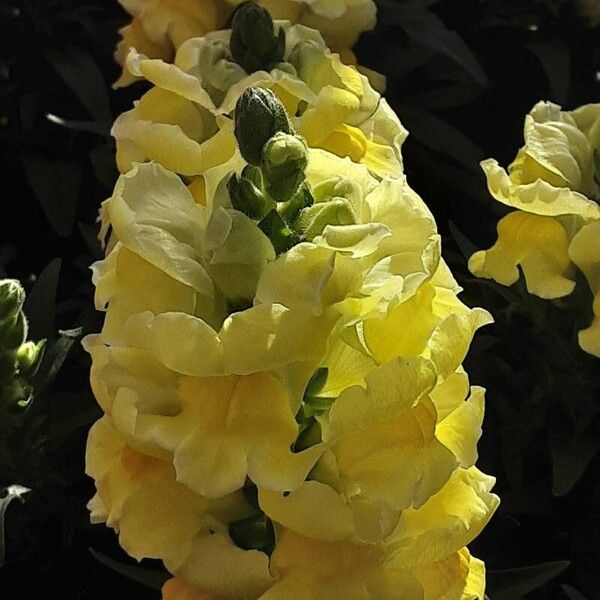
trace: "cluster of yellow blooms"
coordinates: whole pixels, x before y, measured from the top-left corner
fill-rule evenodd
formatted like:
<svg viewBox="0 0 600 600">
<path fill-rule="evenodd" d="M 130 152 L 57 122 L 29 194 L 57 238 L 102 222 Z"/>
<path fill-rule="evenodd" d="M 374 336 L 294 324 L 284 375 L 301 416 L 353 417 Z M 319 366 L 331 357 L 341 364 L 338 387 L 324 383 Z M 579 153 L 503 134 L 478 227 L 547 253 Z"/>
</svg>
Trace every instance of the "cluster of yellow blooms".
<svg viewBox="0 0 600 600">
<path fill-rule="evenodd" d="M 247 4 L 234 15 L 232 29 L 190 39 L 180 46 L 173 64 L 130 50 L 125 64 L 131 74 L 155 85 L 114 127 L 121 178 L 100 212 L 107 257 L 93 266 L 97 307 L 107 312 L 102 332 L 84 339 L 92 359 L 91 386 L 105 414 L 90 432 L 85 462 L 98 492 L 90 502 L 92 519 L 118 530 L 120 543 L 132 557 L 161 559 L 173 577 L 163 586 L 163 600 L 336 600 L 343 599 L 483 600 L 485 566 L 465 548 L 487 524 L 499 501 L 491 491 L 494 481 L 475 467 L 484 409 L 484 390 L 471 385 L 462 364 L 476 329 L 491 321 L 488 312 L 466 307 L 457 297 L 460 289 L 442 258 L 434 218 L 403 175 L 400 148 L 406 134 L 395 115 L 362 75 L 329 51 L 319 33 L 300 24 L 275 22 L 256 4 Z M 332 16 L 367 3 L 319 0 L 305 3 L 315 13 L 330 7 Z"/>
<path fill-rule="evenodd" d="M 118 0 L 132 18 L 132 22 L 120 31 L 122 38 L 116 49 L 115 58 L 122 64 L 132 46 L 149 57 L 171 60 L 178 48 L 186 41 L 225 28 L 234 10 L 245 0 Z M 269 11 L 273 18 L 301 24 L 319 31 L 329 46 L 351 61 L 352 57 L 350 50 L 362 32 L 373 28 L 376 21 L 376 8 L 374 0 L 257 0 L 259 4 Z M 125 68 L 116 86 L 129 85 L 135 77 Z"/>
<path fill-rule="evenodd" d="M 575 291 L 577 268 L 583 274 L 594 297 L 592 323 L 579 333 L 579 345 L 588 353 L 600 358 L 600 104 L 589 104 L 568 113 L 553 103 L 539 102 L 526 117 L 524 131 L 525 143 L 506 172 L 495 160 L 489 159 L 482 163 L 490 192 L 495 199 L 516 210 L 504 217 L 498 224 L 498 241 L 490 250 L 474 253 L 468 266 L 476 276 L 491 278 L 503 285 L 511 285 L 519 279 L 519 266 L 524 275 L 528 291 L 542 298 L 553 299 L 565 297 Z M 582 281 L 576 285 L 585 286 L 586 282 Z"/>
</svg>

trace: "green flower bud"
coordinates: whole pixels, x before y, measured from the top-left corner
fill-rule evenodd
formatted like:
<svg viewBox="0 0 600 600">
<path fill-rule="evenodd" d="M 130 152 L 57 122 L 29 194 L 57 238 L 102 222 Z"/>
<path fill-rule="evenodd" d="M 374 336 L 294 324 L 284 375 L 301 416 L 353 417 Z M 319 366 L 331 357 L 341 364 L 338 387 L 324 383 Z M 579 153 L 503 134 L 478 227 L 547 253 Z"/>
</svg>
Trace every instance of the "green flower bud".
<svg viewBox="0 0 600 600">
<path fill-rule="evenodd" d="M 263 168 L 267 182 L 267 188 L 270 195 L 278 202 L 285 202 L 292 197 L 305 179 L 305 170 L 308 162 L 306 144 L 300 137 L 281 132 L 277 132 L 266 144 L 263 151 Z"/>
<path fill-rule="evenodd" d="M 257 181 L 245 176 L 243 171 L 241 176 L 232 175 L 227 185 L 233 208 L 245 214 L 252 219 L 259 220 L 269 212 L 276 204 L 263 193 L 261 185 Z M 251 168 L 258 170 L 255 166 Z"/>
<path fill-rule="evenodd" d="M 276 133 L 281 131 L 289 134 L 293 133 L 293 128 L 283 106 L 274 93 L 267 89 L 257 87 L 253 87 L 245 90 L 237 102 L 235 114 L 235 133 L 242 156 L 248 163 L 257 166 L 261 165 L 264 147 L 267 143 Z"/>
<path fill-rule="evenodd" d="M 35 374 L 40 364 L 43 357 L 46 345 L 46 340 L 42 340 L 36 343 L 31 341 L 26 342 L 20 346 L 16 355 L 19 367 L 19 373 L 23 376 L 30 378 Z"/>
<path fill-rule="evenodd" d="M 16 315 L 0 324 L 0 348 L 7 350 L 17 350 L 26 339 L 27 331 L 27 322 L 23 313 L 19 311 Z"/>
<path fill-rule="evenodd" d="M 230 42 L 231 53 L 236 62 L 249 74 L 260 70 L 271 70 L 273 66 L 283 60 L 285 53 L 285 33 L 282 28 L 276 36 L 273 19 L 267 10 L 252 2 L 248 2 L 239 6 L 233 18 Z"/>
<path fill-rule="evenodd" d="M 13 317 L 21 310 L 25 299 L 25 293 L 19 281 L 15 280 L 8 279 L 0 281 L 0 322 L 11 319 Z"/>
<path fill-rule="evenodd" d="M 327 225 L 351 225 L 357 222 L 356 216 L 349 201 L 345 198 L 335 198 L 329 201 L 316 203 L 311 206 L 306 208 L 301 212 L 293 226 L 295 230 L 301 232 L 306 239 L 311 240 L 315 237 L 321 234 Z"/>
</svg>

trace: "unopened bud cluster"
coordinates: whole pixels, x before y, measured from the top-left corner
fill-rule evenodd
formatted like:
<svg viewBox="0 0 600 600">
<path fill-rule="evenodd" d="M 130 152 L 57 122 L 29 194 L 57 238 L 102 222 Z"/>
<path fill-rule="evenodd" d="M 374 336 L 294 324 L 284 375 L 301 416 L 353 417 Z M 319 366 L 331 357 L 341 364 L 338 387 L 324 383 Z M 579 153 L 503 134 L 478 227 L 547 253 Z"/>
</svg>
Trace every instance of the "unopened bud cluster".
<svg viewBox="0 0 600 600">
<path fill-rule="evenodd" d="M 27 335 L 27 321 L 23 312 L 23 305 L 25 298 L 25 293 L 21 285 L 17 280 L 0 280 L 0 405 L 2 410 L 21 409 L 26 407 L 30 402 L 33 392 L 31 381 L 39 366 L 44 351 L 45 341 L 36 342 L 26 341 Z"/>
</svg>

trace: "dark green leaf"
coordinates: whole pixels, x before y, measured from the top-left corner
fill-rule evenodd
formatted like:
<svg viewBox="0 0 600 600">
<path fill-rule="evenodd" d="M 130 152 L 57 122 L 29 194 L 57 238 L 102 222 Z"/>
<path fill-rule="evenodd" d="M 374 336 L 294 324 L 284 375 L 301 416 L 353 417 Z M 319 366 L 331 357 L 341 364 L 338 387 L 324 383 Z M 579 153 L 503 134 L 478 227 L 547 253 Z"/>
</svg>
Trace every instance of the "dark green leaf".
<svg viewBox="0 0 600 600">
<path fill-rule="evenodd" d="M 44 269 L 37 279 L 32 289 L 28 295 L 24 307 L 24 311 L 29 323 L 29 338 L 34 340 L 47 339 L 52 339 L 56 336 L 55 319 L 55 309 L 57 288 L 62 262 L 60 258 L 55 258 Z"/>
<path fill-rule="evenodd" d="M 458 228 L 453 221 L 449 221 L 449 226 L 450 232 L 452 236 L 457 244 L 464 258 L 468 260 L 472 254 L 478 250 L 475 244 L 464 235 Z"/>
<path fill-rule="evenodd" d="M 596 432 L 587 431 L 579 435 L 573 435 L 568 432 L 550 434 L 550 440 L 553 468 L 553 495 L 562 496 L 568 493 L 581 477 L 593 459 L 600 450 L 600 437 Z"/>
<path fill-rule="evenodd" d="M 23 166 L 28 182 L 35 194 L 48 220 L 55 231 L 61 236 L 67 237 L 71 233 L 75 220 L 81 183 L 81 165 L 77 161 L 57 159 L 49 159 L 35 154 L 23 154 L 21 158 Z"/>
<path fill-rule="evenodd" d="M 414 137 L 423 145 L 433 150 L 447 155 L 473 171 L 478 170 L 479 164 L 484 157 L 482 149 L 463 133 L 448 122 L 441 118 L 423 110 L 407 105 L 402 105 L 399 110 L 401 120 Z"/>
<path fill-rule="evenodd" d="M 92 57 L 80 48 L 66 48 L 53 50 L 47 54 L 47 58 L 60 76 L 80 100 L 83 105 L 94 119 L 101 123 L 110 123 L 112 118 L 106 82 L 100 69 Z"/>
<path fill-rule="evenodd" d="M 560 104 L 568 102 L 570 83 L 570 62 L 571 58 L 569 48 L 565 43 L 558 39 L 549 41 L 543 40 L 536 40 L 526 46 L 536 57 L 539 61 L 549 82 L 551 95 L 550 99 Z"/>
<path fill-rule="evenodd" d="M 60 331 L 60 338 L 46 350 L 44 358 L 33 383 L 34 387 L 38 393 L 42 391 L 50 385 L 56 376 L 66 359 L 71 348 L 81 333 L 81 328 L 76 330 Z"/>
<path fill-rule="evenodd" d="M 23 495 L 31 491 L 30 489 L 17 484 L 9 486 L 3 490 L 2 495 L 0 498 L 0 567 L 4 566 L 5 556 L 5 539 L 4 522 L 6 510 L 11 502 L 15 499 L 19 499 L 23 503 Z"/>
<path fill-rule="evenodd" d="M 591 600 L 584 595 L 576 589 L 569 585 L 562 585 L 561 587 L 570 600 Z"/>
<path fill-rule="evenodd" d="M 125 564 L 111 558 L 92 548 L 89 548 L 90 553 L 103 565 L 111 570 L 120 574 L 127 578 L 137 582 L 149 588 L 160 591 L 165 582 L 170 578 L 169 574 L 165 572 L 156 571 L 138 566 Z"/>
<path fill-rule="evenodd" d="M 487 84 L 487 77 L 476 57 L 464 41 L 456 32 L 449 30 L 440 18 L 429 10 L 415 8 L 411 13 L 407 14 L 400 24 L 407 34 L 424 46 L 451 58 L 473 77 L 475 81 L 482 85 Z"/>
<path fill-rule="evenodd" d="M 491 600 L 516 600 L 521 599 L 527 594 L 538 589 L 565 571 L 571 564 L 567 561 L 555 561 L 527 567 L 489 572 L 487 576 L 487 590 L 490 596 Z"/>
</svg>

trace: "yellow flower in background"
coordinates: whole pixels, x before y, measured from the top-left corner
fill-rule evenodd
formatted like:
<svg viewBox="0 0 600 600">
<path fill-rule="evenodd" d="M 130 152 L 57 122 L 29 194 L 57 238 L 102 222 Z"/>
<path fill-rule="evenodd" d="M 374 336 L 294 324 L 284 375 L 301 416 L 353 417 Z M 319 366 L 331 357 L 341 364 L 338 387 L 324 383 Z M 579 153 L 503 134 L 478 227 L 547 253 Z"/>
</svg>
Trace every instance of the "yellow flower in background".
<svg viewBox="0 0 600 600">
<path fill-rule="evenodd" d="M 191 39 L 179 48 L 174 66 L 132 50 L 127 58 L 127 67 L 134 76 L 145 78 L 155 86 L 140 99 L 132 110 L 124 113 L 116 120 L 112 132 L 117 142 L 117 163 L 122 173 L 128 171 L 134 163 L 153 160 L 170 170 L 191 177 L 202 175 L 207 169 L 224 163 L 232 156 L 235 148 L 232 120 L 236 103 L 244 90 L 252 86 L 268 87 L 281 99 L 297 130 L 311 147 L 318 147 L 365 164 L 378 176 L 399 176 L 402 172 L 401 146 L 407 134 L 389 106 L 354 67 L 342 64 L 338 56 L 330 52 L 317 31 L 280 21 L 275 29 L 285 34 L 285 46 L 275 58 L 259 56 L 260 60 L 243 61 L 249 72 L 238 63 L 232 40 L 240 37 L 244 31 L 241 18 L 232 31 L 222 31 Z"/>
<path fill-rule="evenodd" d="M 114 56 L 120 64 L 124 64 L 129 50 L 133 48 L 151 58 L 157 58 L 171 62 L 177 49 L 187 40 L 224 28 L 234 9 L 243 0 L 118 0 L 124 9 L 132 16 L 132 22 L 120 30 L 121 38 Z M 321 32 L 329 46 L 339 51 L 351 48 L 362 32 L 374 28 L 376 21 L 376 7 L 373 0 L 259 0 L 258 4 L 266 8 L 275 18 L 305 25 Z M 115 85 L 119 87 L 129 84 L 136 79 L 125 69 Z"/>
<path fill-rule="evenodd" d="M 585 351 L 600 357 L 600 310 L 599 290 L 600 248 L 597 243 L 600 218 L 600 104 L 590 104 L 569 112 L 552 103 L 539 102 L 526 118 L 524 131 L 525 143 L 507 172 L 492 158 L 482 163 L 490 192 L 498 201 L 517 210 L 508 214 L 498 223 L 498 241 L 490 250 L 474 253 L 469 262 L 469 268 L 477 276 L 491 278 L 504 285 L 511 285 L 519 279 L 519 267 L 523 272 L 529 292 L 546 299 L 555 299 L 569 295 L 575 288 L 577 266 L 585 275 L 594 298 L 594 318 L 590 327 L 580 333 L 579 342 Z"/>
<path fill-rule="evenodd" d="M 481 532 L 499 502 L 491 492 L 494 480 L 475 468 L 484 408 L 484 390 L 471 385 L 462 365 L 475 331 L 491 320 L 484 310 L 467 308 L 456 296 L 461 291 L 441 256 L 441 242 L 433 216 L 399 170 L 374 172 L 373 166 L 307 144 L 300 124 L 286 113 L 290 97 L 262 87 L 231 86 L 228 110 L 221 113 L 213 101 L 216 91 L 175 66 L 139 59 L 144 70 L 185 95 L 213 102 L 212 115 L 221 119 L 231 141 L 231 154 L 207 165 L 191 182 L 155 162 L 137 163 L 119 178 L 113 194 L 102 206 L 101 217 L 107 256 L 93 266 L 97 308 L 107 311 L 103 331 L 83 341 L 92 358 L 91 385 L 105 416 L 93 427 L 88 441 L 87 472 L 95 479 L 97 493 L 90 503 L 92 518 L 118 530 L 122 547 L 134 557 L 159 558 L 174 577 L 162 588 L 165 600 L 380 598 L 471 600 L 484 597 L 484 566 L 465 547 Z M 307 69 L 303 81 L 280 79 L 291 89 L 337 89 L 340 79 L 328 56 L 311 43 L 298 50 L 297 70 Z M 203 52 L 204 39 L 189 41 L 180 51 Z M 205 68 L 208 63 L 195 57 L 191 64 Z M 353 101 L 359 113 L 362 100 Z"/>
</svg>

